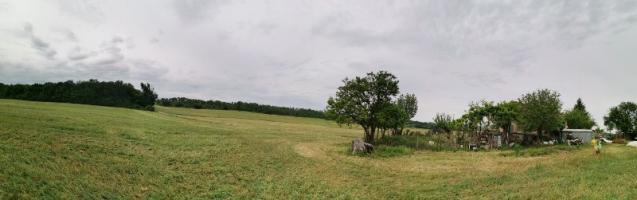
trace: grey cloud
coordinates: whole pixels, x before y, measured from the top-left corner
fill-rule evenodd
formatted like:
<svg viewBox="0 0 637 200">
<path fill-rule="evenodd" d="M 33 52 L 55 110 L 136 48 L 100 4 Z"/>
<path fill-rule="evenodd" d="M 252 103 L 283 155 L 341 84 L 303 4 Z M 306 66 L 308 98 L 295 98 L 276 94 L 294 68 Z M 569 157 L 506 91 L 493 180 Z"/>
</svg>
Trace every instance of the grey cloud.
<svg viewBox="0 0 637 200">
<path fill-rule="evenodd" d="M 32 35 L 33 33 L 33 28 L 32 24 L 28 23 L 27 22 L 24 26 L 24 30 L 28 35 Z"/>
<path fill-rule="evenodd" d="M 51 48 L 49 43 L 46 42 L 34 35 L 33 27 L 30 23 L 26 23 L 24 27 L 24 31 L 31 41 L 31 44 L 34 49 L 38 50 L 41 54 L 42 55 L 51 60 L 55 59 L 55 55 L 57 55 L 57 51 Z"/>
<path fill-rule="evenodd" d="M 36 37 L 32 37 L 32 44 L 34 48 L 41 50 L 47 50 L 49 48 L 49 44 Z"/>
<path fill-rule="evenodd" d="M 0 79 L 4 83 L 31 83 L 36 82 L 49 81 L 53 78 L 52 74 L 39 70 L 35 67 L 24 64 L 10 62 L 6 62 L 0 61 Z"/>
<path fill-rule="evenodd" d="M 113 44 L 122 43 L 124 42 L 124 39 L 123 38 L 119 36 L 115 36 L 111 41 Z"/>
<path fill-rule="evenodd" d="M 79 39 L 77 38 L 76 34 L 73 31 L 67 30 L 66 32 L 66 36 L 68 40 L 75 42 Z"/>
<path fill-rule="evenodd" d="M 87 54 L 71 54 L 73 55 L 69 55 L 68 58 L 73 61 L 76 61 L 85 59 L 89 57 L 91 55 Z"/>
<path fill-rule="evenodd" d="M 84 51 L 83 49 L 78 46 L 77 46 L 69 53 L 68 58 L 71 61 L 80 61 L 97 55 L 98 54 L 94 51 Z"/>
<path fill-rule="evenodd" d="M 410 48 L 436 55 L 436 59 L 457 59 L 471 55 L 488 53 L 500 57 L 502 66 L 518 66 L 535 55 L 534 50 L 543 45 L 551 45 L 566 49 L 577 48 L 585 40 L 608 31 L 608 27 L 614 24 L 623 27 L 629 27 L 629 19 L 637 13 L 637 6 L 633 4 L 619 5 L 621 3 L 592 1 L 519 1 L 511 3 L 474 1 L 422 1 L 413 6 L 396 8 L 390 6 L 386 9 L 406 14 L 386 23 L 380 22 L 374 26 L 358 26 L 358 22 L 365 22 L 367 16 L 349 11 L 340 11 L 317 22 L 312 29 L 313 34 L 336 40 L 341 44 L 366 48 Z M 616 13 L 611 9 L 619 6 L 633 8 L 624 10 L 624 13 Z"/>
<path fill-rule="evenodd" d="M 223 0 L 176 0 L 173 2 L 174 10 L 183 22 L 198 22 L 206 18 L 206 16 L 216 9 L 219 6 L 226 2 Z"/>
<path fill-rule="evenodd" d="M 104 14 L 104 10 L 101 8 L 105 2 L 96 1 L 76 0 L 69 1 L 56 1 L 58 7 L 57 9 L 65 13 L 67 13 L 74 17 L 74 19 L 80 20 L 85 22 L 94 23 L 102 22 L 105 16 Z"/>
</svg>

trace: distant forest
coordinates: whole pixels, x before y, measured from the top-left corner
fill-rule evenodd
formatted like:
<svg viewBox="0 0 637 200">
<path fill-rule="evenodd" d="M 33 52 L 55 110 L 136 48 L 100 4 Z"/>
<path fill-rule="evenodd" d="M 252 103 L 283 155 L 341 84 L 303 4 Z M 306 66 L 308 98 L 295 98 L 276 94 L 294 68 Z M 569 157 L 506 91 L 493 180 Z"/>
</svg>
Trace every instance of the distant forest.
<svg viewBox="0 0 637 200">
<path fill-rule="evenodd" d="M 260 104 L 237 101 L 239 102 L 224 102 L 216 100 L 207 100 L 209 101 L 195 99 L 191 99 L 183 97 L 179 97 L 177 98 L 163 98 L 158 100 L 157 104 L 162 106 L 179 107 L 202 109 L 229 110 L 233 110 L 253 112 L 268 114 L 281 115 L 316 118 L 327 119 L 326 115 L 321 111 L 309 109 L 266 105 Z"/>
<path fill-rule="evenodd" d="M 185 98 L 185 97 L 157 99 L 157 95 L 148 83 L 141 83 L 141 90 L 136 89 L 132 84 L 121 81 L 100 81 L 93 79 L 86 81 L 69 81 L 53 83 L 49 82 L 45 83 L 25 84 L 6 84 L 0 83 L 0 98 L 52 102 L 58 102 L 84 104 L 140 109 L 149 110 L 154 110 L 154 104 L 170 107 L 179 107 L 199 109 L 233 110 L 279 115 L 328 119 L 330 118 L 322 111 L 310 109 L 267 105 L 245 102 L 224 102 L 216 100 L 202 100 Z M 428 122 L 409 121 L 407 127 L 431 129 L 434 123 Z"/>
<path fill-rule="evenodd" d="M 17 84 L 7 85 L 0 83 L 0 98 L 53 102 L 60 102 L 84 104 L 141 109 L 150 110 L 154 110 L 154 105 L 157 98 L 157 95 L 148 83 L 141 83 L 141 91 L 136 89 L 132 84 L 119 81 L 111 81 L 103 82 L 93 79 L 86 81 L 80 81 L 76 82 L 70 81 L 53 83 Z"/>
<path fill-rule="evenodd" d="M 326 119 L 330 118 L 323 111 L 301 108 L 287 107 L 275 106 L 252 103 L 237 101 L 239 102 L 224 102 L 216 100 L 207 100 L 191 99 L 183 97 L 176 98 L 164 98 L 157 100 L 157 105 L 172 107 L 179 107 L 201 109 L 228 110 L 233 110 L 253 112 L 268 114 L 304 117 Z M 429 129 L 433 128 L 434 123 L 430 122 L 409 121 L 407 125 L 409 127 Z"/>
<path fill-rule="evenodd" d="M 435 123 L 431 122 L 423 122 L 410 120 L 407 124 L 407 127 L 417 128 L 430 129 L 434 129 L 435 125 Z"/>
</svg>

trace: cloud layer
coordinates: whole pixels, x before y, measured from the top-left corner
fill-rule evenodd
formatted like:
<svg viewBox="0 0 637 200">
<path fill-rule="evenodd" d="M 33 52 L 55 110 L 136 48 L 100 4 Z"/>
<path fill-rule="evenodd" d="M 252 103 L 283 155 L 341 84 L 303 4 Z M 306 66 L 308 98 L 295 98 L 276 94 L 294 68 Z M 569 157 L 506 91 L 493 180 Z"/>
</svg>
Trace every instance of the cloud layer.
<svg viewBox="0 0 637 200">
<path fill-rule="evenodd" d="M 224 1 L 177 0 L 173 1 L 0 1 L 0 41 L 9 41 L 0 43 L 0 82 L 33 82 L 96 78 L 100 79 L 151 82 L 163 97 L 178 96 L 233 101 L 237 100 L 322 109 L 327 98 L 334 93 L 343 78 L 360 75 L 373 70 L 388 70 L 399 76 L 402 91 L 417 94 L 420 109 L 416 119 L 428 122 L 436 112 L 446 112 L 459 116 L 471 101 L 515 99 L 523 93 L 540 88 L 550 88 L 561 92 L 565 107 L 571 107 L 580 96 L 599 123 L 608 108 L 622 101 L 637 101 L 636 86 L 630 82 L 637 71 L 637 59 L 630 53 L 637 48 L 637 4 L 633 1 L 448 1 Z"/>
</svg>

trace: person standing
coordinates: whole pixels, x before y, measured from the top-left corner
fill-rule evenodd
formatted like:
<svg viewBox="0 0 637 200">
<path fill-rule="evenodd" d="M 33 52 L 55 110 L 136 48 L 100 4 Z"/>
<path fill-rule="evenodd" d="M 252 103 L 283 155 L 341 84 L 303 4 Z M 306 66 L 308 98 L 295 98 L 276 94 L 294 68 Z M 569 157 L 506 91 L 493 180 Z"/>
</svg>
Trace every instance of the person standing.
<svg viewBox="0 0 637 200">
<path fill-rule="evenodd" d="M 591 145 L 592 145 L 594 149 L 596 154 L 599 154 L 601 150 L 602 145 L 600 140 L 596 137 L 591 140 Z"/>
</svg>

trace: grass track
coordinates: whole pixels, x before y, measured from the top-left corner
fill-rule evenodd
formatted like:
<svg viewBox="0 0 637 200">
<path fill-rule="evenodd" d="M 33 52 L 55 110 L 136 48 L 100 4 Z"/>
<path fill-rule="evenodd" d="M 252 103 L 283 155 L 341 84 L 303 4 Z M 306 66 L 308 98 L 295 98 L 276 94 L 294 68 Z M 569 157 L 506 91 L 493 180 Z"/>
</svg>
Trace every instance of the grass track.
<svg viewBox="0 0 637 200">
<path fill-rule="evenodd" d="M 330 199 L 383 199 L 388 198 L 415 199 L 634 199 L 637 195 L 637 150 L 618 145 L 606 146 L 603 155 L 594 156 L 590 148 L 535 157 L 521 157 L 501 156 L 499 152 L 440 152 L 420 151 L 411 155 L 387 158 L 373 158 L 347 155 L 347 146 L 352 139 L 361 135 L 361 130 L 338 127 L 333 122 L 316 119 L 277 116 L 243 112 L 202 110 L 159 107 L 157 112 L 83 105 L 5 100 L 0 101 L 0 199 L 15 197 L 22 199 L 74 199 L 78 198 L 137 199 L 208 199 L 212 198 L 275 199 L 321 198 Z"/>
</svg>

